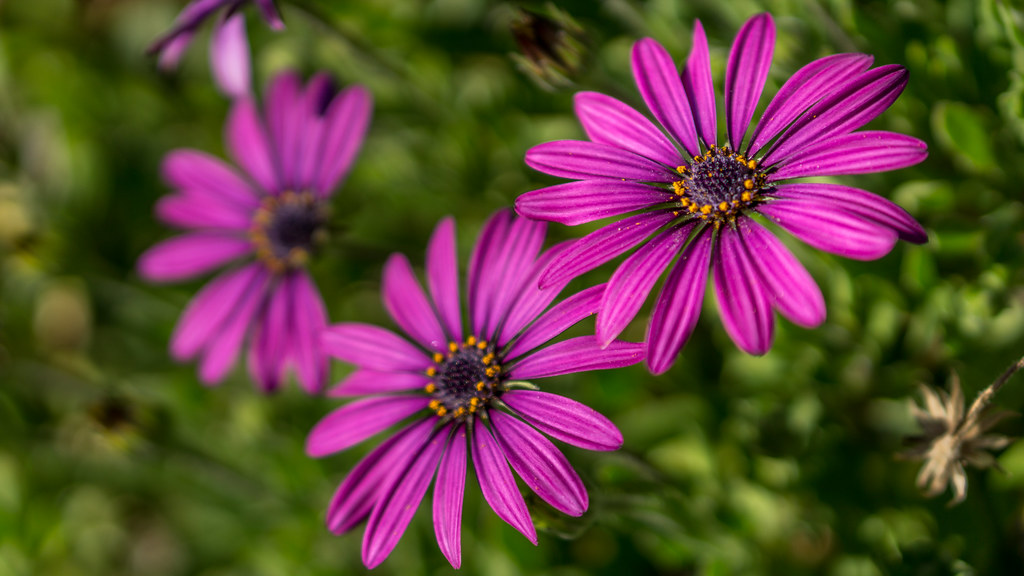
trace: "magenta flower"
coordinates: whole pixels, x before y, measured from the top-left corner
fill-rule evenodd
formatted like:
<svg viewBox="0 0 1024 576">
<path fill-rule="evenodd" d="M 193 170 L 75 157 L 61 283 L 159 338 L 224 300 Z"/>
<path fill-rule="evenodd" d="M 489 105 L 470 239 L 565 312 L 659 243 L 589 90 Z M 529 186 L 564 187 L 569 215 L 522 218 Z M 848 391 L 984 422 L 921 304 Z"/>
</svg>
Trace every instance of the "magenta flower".
<svg viewBox="0 0 1024 576">
<path fill-rule="evenodd" d="M 577 93 L 575 111 L 591 141 L 558 141 L 537 145 L 526 153 L 526 163 L 544 173 L 579 180 L 528 192 L 515 203 L 522 216 L 574 225 L 637 211 L 587 236 L 554 258 L 541 279 L 541 286 L 554 285 L 592 269 L 640 245 L 618 268 L 608 283 L 597 314 L 596 334 L 603 343 L 613 340 L 635 316 L 660 276 L 674 263 L 654 304 L 647 332 L 647 364 L 654 374 L 667 371 L 695 327 L 710 269 L 723 326 L 734 342 L 747 353 L 762 354 L 771 348 L 774 332 L 773 308 L 797 325 L 814 328 L 824 320 L 826 311 L 820 288 L 787 248 L 752 216 L 761 215 L 817 249 L 856 259 L 876 259 L 889 252 L 899 238 L 921 244 L 928 238 L 921 226 L 900 207 L 868 191 L 834 184 L 787 182 L 793 178 L 888 171 L 918 163 L 927 156 L 926 144 L 912 137 L 884 131 L 855 131 L 893 104 L 907 82 L 907 70 L 895 64 L 871 68 L 873 57 L 863 54 L 839 54 L 814 61 L 793 74 L 770 103 L 749 139 L 744 140 L 770 68 L 775 36 L 773 19 L 765 13 L 747 21 L 733 42 L 725 77 L 725 114 L 729 144 L 717 145 L 716 106 L 706 39 L 699 20 L 694 28 L 692 52 L 680 77 L 668 52 L 651 38 L 638 41 L 632 51 L 633 72 L 642 97 L 669 137 L 633 108 L 601 93 Z"/>
<path fill-rule="evenodd" d="M 149 281 L 168 282 L 188 279 L 230 264 L 230 268 L 200 290 L 179 320 L 170 345 L 172 356 L 181 361 L 199 357 L 199 378 L 209 385 L 223 380 L 243 346 L 248 343 L 250 372 L 265 391 L 276 390 L 290 365 L 308 393 L 320 392 L 325 384 L 328 363 L 317 341 L 327 322 L 322 300 L 304 265 L 326 232 L 326 214 L 330 197 L 348 171 L 362 143 L 371 115 L 371 97 L 363 87 L 352 86 L 335 95 L 327 76 L 315 76 L 304 88 L 298 75 L 284 72 L 272 80 L 263 112 L 250 97 L 234 101 L 226 126 L 226 146 L 241 170 L 203 152 L 188 149 L 172 151 L 164 158 L 163 176 L 176 192 L 160 199 L 155 210 L 159 220 L 188 232 L 153 246 L 139 258 L 138 272 Z"/>
<path fill-rule="evenodd" d="M 546 310 L 566 283 L 542 291 L 536 287 L 540 272 L 565 246 L 557 246 L 539 255 L 546 225 L 515 217 L 503 210 L 487 221 L 470 259 L 467 292 L 471 331 L 462 331 L 453 219 L 445 219 L 437 226 L 427 249 L 426 274 L 429 300 L 404 255 L 392 254 L 383 272 L 383 301 L 390 315 L 414 342 L 385 329 L 358 323 L 340 323 L 328 329 L 322 341 L 329 354 L 359 368 L 331 392 L 335 396 L 370 395 L 337 409 L 318 423 L 307 439 L 307 453 L 316 458 L 345 449 L 408 418 L 415 419 L 367 455 L 339 486 L 327 513 L 328 528 L 342 534 L 369 517 L 362 545 L 362 560 L 370 569 L 381 563 L 397 544 L 436 474 L 433 507 L 434 524 L 439 547 L 454 568 L 461 564 L 460 527 L 468 451 L 471 455 L 484 498 L 499 516 L 536 544 L 536 531 L 508 464 L 536 494 L 561 512 L 579 517 L 588 507 L 587 491 L 564 455 L 537 429 L 561 441 L 590 450 L 617 450 L 623 437 L 610 421 L 586 406 L 563 397 L 539 391 L 525 381 L 588 370 L 613 368 L 635 364 L 643 359 L 642 344 L 614 341 L 603 349 L 592 336 L 572 338 L 548 346 L 549 341 L 596 310 L 602 287 L 587 289 Z"/>
<path fill-rule="evenodd" d="M 180 13 L 171 29 L 150 46 L 149 53 L 159 53 L 159 65 L 165 69 L 175 68 L 200 25 L 219 10 L 223 15 L 214 28 L 210 53 L 210 63 L 218 86 L 229 96 L 238 97 L 248 93 L 250 89 L 251 66 L 244 22 L 244 16 L 240 11 L 244 4 L 251 2 L 257 4 L 267 25 L 275 30 L 283 29 L 284 25 L 273 0 L 193 0 Z"/>
</svg>

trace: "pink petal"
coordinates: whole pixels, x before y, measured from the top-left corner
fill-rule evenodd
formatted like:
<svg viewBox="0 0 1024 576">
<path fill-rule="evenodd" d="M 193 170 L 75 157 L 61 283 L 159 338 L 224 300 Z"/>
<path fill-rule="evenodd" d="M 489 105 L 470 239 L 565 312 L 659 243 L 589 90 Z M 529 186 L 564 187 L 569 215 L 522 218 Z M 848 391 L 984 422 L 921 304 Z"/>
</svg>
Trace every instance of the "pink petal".
<svg viewBox="0 0 1024 576">
<path fill-rule="evenodd" d="M 327 359 L 321 349 L 320 337 L 327 325 L 326 311 L 319 292 L 305 270 L 291 273 L 284 280 L 289 287 L 292 311 L 291 351 L 299 382 L 307 393 L 317 394 L 324 388 L 328 372 Z"/>
<path fill-rule="evenodd" d="M 408 259 L 404 255 L 396 253 L 391 255 L 384 266 L 382 293 L 383 302 L 389 313 L 399 326 L 417 342 L 432 350 L 442 352 L 448 350 L 445 335 L 432 308 L 415 276 Z"/>
<path fill-rule="evenodd" d="M 726 72 L 725 89 L 725 101 L 729 138 L 733 150 L 739 150 L 763 89 L 771 64 L 775 41 L 775 26 L 770 14 L 760 14 L 748 20 L 739 31 L 732 46 Z"/>
<path fill-rule="evenodd" d="M 502 395 L 502 401 L 517 412 L 533 426 L 554 438 L 572 445 L 589 450 L 606 451 L 619 449 L 623 442 L 622 435 L 612 422 L 602 415 L 588 406 L 567 398 L 546 392 L 527 390 L 513 390 Z"/>
<path fill-rule="evenodd" d="M 267 290 L 267 281 L 248 289 L 239 301 L 233 304 L 233 310 L 220 327 L 214 337 L 210 339 L 203 353 L 199 368 L 199 378 L 205 384 L 209 385 L 221 382 L 235 363 L 245 339 L 253 323 L 256 314 L 264 302 Z"/>
<path fill-rule="evenodd" d="M 597 267 L 620 255 L 646 240 L 655 231 L 675 219 L 675 215 L 669 211 L 654 212 L 638 214 L 608 225 L 580 239 L 553 259 L 540 279 L 540 287 L 544 289 L 559 283 L 565 282 Z"/>
<path fill-rule="evenodd" d="M 454 219 L 446 216 L 436 227 L 429 241 L 426 258 L 426 273 L 428 289 L 448 336 L 453 341 L 462 342 L 462 329 L 456 248 Z"/>
<path fill-rule="evenodd" d="M 755 154 L 811 106 L 833 93 L 851 79 L 856 77 L 869 68 L 874 59 L 868 54 L 836 54 L 816 60 L 804 66 L 790 77 L 779 90 L 767 107 L 752 136 L 748 156 Z"/>
<path fill-rule="evenodd" d="M 395 469 L 404 467 L 430 437 L 436 421 L 433 417 L 412 423 L 384 442 L 362 459 L 351 471 L 337 489 L 328 508 L 326 521 L 328 529 L 338 535 L 350 530 L 367 517 L 376 504 L 388 478 L 393 475 Z"/>
<path fill-rule="evenodd" d="M 816 283 L 807 271 L 785 246 L 770 232 L 750 218 L 738 219 L 738 225 L 747 250 L 759 272 L 763 285 L 767 290 L 773 307 L 784 316 L 799 325 L 810 328 L 817 326 L 824 321 L 826 313 L 824 298 Z"/>
<path fill-rule="evenodd" d="M 263 190 L 269 193 L 277 193 L 283 190 L 276 160 L 272 155 L 272 149 L 269 143 L 267 133 L 257 107 L 252 98 L 245 97 L 236 99 L 230 111 L 226 126 L 226 143 L 232 157 Z"/>
<path fill-rule="evenodd" d="M 713 81 L 710 66 L 710 58 L 706 36 L 701 22 L 697 20 L 694 26 L 691 51 L 682 74 L 682 81 L 687 97 L 692 109 L 697 131 L 706 146 L 711 146 L 717 142 L 716 108 Z"/>
<path fill-rule="evenodd" d="M 902 208 L 887 199 L 867 191 L 855 188 L 831 184 L 811 183 L 797 183 L 778 186 L 773 194 L 780 198 L 802 199 L 815 202 L 891 228 L 896 231 L 901 239 L 918 244 L 926 242 L 928 238 L 926 232 L 916 220 Z"/>
<path fill-rule="evenodd" d="M 631 59 L 633 74 L 638 88 L 646 104 L 655 117 L 685 149 L 692 156 L 701 154 L 690 104 L 673 60 L 666 50 L 656 41 L 650 38 L 644 38 L 635 43 L 632 50 Z"/>
<path fill-rule="evenodd" d="M 592 370 L 616 368 L 632 365 L 642 361 L 644 357 L 643 344 L 630 342 L 614 341 L 603 348 L 595 337 L 585 336 L 561 341 L 538 351 L 507 367 L 511 378 L 518 380 L 528 380 Z"/>
<path fill-rule="evenodd" d="M 230 202 L 226 202 L 202 193 L 190 193 L 165 195 L 159 199 L 155 208 L 156 217 L 166 224 L 182 228 L 203 229 L 213 229 L 226 231 L 245 232 L 251 224 L 252 210 Z"/>
<path fill-rule="evenodd" d="M 170 152 L 163 159 L 161 170 L 164 179 L 172 186 L 184 192 L 189 196 L 204 196 L 213 201 L 233 204 L 250 211 L 260 206 L 260 199 L 257 191 L 231 167 L 219 159 L 203 152 L 187 149 L 178 149 Z"/>
<path fill-rule="evenodd" d="M 518 213 L 527 218 L 556 222 L 572 226 L 626 213 L 673 201 L 675 196 L 663 188 L 640 183 L 608 180 L 581 180 L 535 190 L 522 194 L 516 199 L 515 206 Z"/>
<path fill-rule="evenodd" d="M 344 450 L 386 429 L 412 415 L 427 408 L 430 399 L 425 396 L 378 396 L 355 401 L 337 409 L 319 421 L 307 437 L 305 448 L 307 455 L 317 458 Z"/>
<path fill-rule="evenodd" d="M 697 234 L 683 250 L 673 269 L 669 274 L 652 311 L 647 334 L 647 362 L 649 370 L 654 374 L 661 374 L 669 369 L 692 333 L 701 311 L 709 267 L 712 242 L 712 231 L 706 230 Z"/>
<path fill-rule="evenodd" d="M 328 393 L 328 397 L 346 397 L 409 391 L 417 389 L 422 389 L 431 382 L 430 378 L 423 374 L 404 372 L 385 372 L 365 369 L 361 369 L 351 374 Z"/>
<path fill-rule="evenodd" d="M 155 245 L 141 255 L 137 264 L 139 274 L 145 279 L 155 282 L 173 282 L 201 275 L 251 253 L 253 249 L 251 244 L 246 238 L 217 232 L 193 232 L 165 240 Z"/>
<path fill-rule="evenodd" d="M 251 63 L 243 13 L 238 12 L 228 17 L 214 29 L 210 50 L 210 63 L 215 82 L 220 90 L 229 98 L 240 98 L 251 94 Z"/>
<path fill-rule="evenodd" d="M 679 165 L 682 159 L 679 153 L 670 141 L 646 118 L 628 105 L 616 99 L 597 92 L 577 92 L 574 99 L 576 114 L 591 141 L 618 147 L 657 161 L 669 166 Z"/>
<path fill-rule="evenodd" d="M 898 236 L 894 230 L 840 208 L 815 201 L 793 197 L 777 200 L 760 205 L 757 210 L 770 218 L 799 239 L 816 248 L 853 259 L 868 260 L 880 258 L 889 252 L 896 243 Z"/>
<path fill-rule="evenodd" d="M 407 466 L 397 470 L 389 477 L 388 486 L 381 491 L 379 499 L 370 516 L 364 536 L 362 548 L 362 559 L 367 568 L 371 569 L 383 562 L 397 544 L 420 504 L 433 478 L 452 426 L 448 426 L 441 430 L 435 432 Z"/>
<path fill-rule="evenodd" d="M 684 244 L 693 226 L 691 225 L 670 229 L 650 240 L 622 263 L 612 275 L 603 294 L 596 322 L 596 336 L 602 345 L 607 345 L 617 338 L 639 311 L 653 287 Z"/>
<path fill-rule="evenodd" d="M 774 181 L 809 176 L 843 175 L 882 172 L 899 169 L 919 163 L 927 157 L 927 145 L 918 139 L 900 134 L 881 131 L 861 131 L 839 136 L 806 148 L 790 157 L 780 164 L 777 171 L 769 175 L 769 180 Z"/>
<path fill-rule="evenodd" d="M 601 284 L 584 290 L 560 302 L 538 318 L 516 339 L 504 356 L 506 362 L 513 360 L 548 342 L 583 319 L 593 314 L 597 311 L 605 285 Z"/>
<path fill-rule="evenodd" d="M 516 484 L 502 451 L 480 419 L 476 419 L 472 433 L 471 444 L 473 461 L 484 498 L 499 517 L 521 533 L 536 546 L 537 536 L 524 500 Z"/>
<path fill-rule="evenodd" d="M 586 141 L 564 140 L 542 143 L 527 151 L 525 159 L 527 165 L 539 171 L 555 176 L 574 179 L 592 179 L 599 178 L 648 182 L 671 182 L 678 178 L 674 166 L 670 169 L 656 161 L 616 146 Z"/>
<path fill-rule="evenodd" d="M 744 246 L 739 232 L 728 226 L 720 229 L 717 248 L 712 252 L 715 291 L 723 325 L 731 338 L 745 352 L 756 355 L 764 354 L 771 348 L 774 332 L 774 320 L 768 296 L 762 288 L 756 268 Z"/>
<path fill-rule="evenodd" d="M 324 351 L 337 359 L 354 364 L 361 368 L 384 371 L 408 371 L 421 372 L 431 365 L 431 361 L 424 352 L 393 332 L 373 325 L 357 323 L 340 323 L 328 327 L 320 337 Z"/>
<path fill-rule="evenodd" d="M 364 87 L 358 85 L 349 87 L 339 93 L 331 103 L 325 114 L 325 124 L 322 148 L 320 152 L 320 171 L 316 187 L 322 198 L 330 195 L 339 185 L 342 179 L 348 172 L 364 140 L 372 114 L 372 97 Z"/>
<path fill-rule="evenodd" d="M 266 282 L 268 275 L 262 265 L 255 264 L 227 272 L 215 278 L 202 289 L 190 303 L 178 321 L 171 338 L 171 355 L 177 360 L 182 361 L 192 358 L 205 346 L 214 333 L 232 312 L 236 303 L 244 298 L 245 294 L 255 291 Z"/>
<path fill-rule="evenodd" d="M 433 515 L 436 538 L 440 549 L 453 568 L 458 569 L 461 564 L 461 526 L 463 499 L 466 480 L 467 458 L 467 440 L 465 426 L 459 426 L 451 436 L 444 455 L 441 460 L 435 485 L 433 505 Z"/>
</svg>

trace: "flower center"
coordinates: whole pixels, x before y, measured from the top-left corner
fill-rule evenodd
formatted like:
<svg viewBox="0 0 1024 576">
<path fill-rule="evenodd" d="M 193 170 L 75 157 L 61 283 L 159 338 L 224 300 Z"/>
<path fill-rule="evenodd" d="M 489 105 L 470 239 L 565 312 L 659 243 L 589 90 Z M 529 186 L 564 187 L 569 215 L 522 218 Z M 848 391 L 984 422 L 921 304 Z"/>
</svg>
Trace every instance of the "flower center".
<svg viewBox="0 0 1024 576">
<path fill-rule="evenodd" d="M 691 214 L 720 222 L 733 217 L 743 209 L 756 202 L 759 194 L 765 187 L 766 175 L 757 169 L 757 160 L 748 159 L 741 154 L 733 153 L 729 148 L 713 146 L 702 156 L 695 156 L 691 164 L 679 166 L 677 170 L 682 179 L 673 183 L 673 189 L 680 198 L 680 205 Z"/>
<path fill-rule="evenodd" d="M 315 245 L 320 243 L 325 235 L 326 211 L 324 207 L 311 192 L 298 193 L 287 191 L 278 196 L 265 198 L 255 213 L 249 233 L 250 238 L 255 247 L 258 258 L 264 262 L 270 270 L 280 273 L 288 269 L 299 268 L 306 263 Z"/>
<path fill-rule="evenodd" d="M 503 377 L 502 370 L 493 345 L 470 336 L 461 345 L 450 341 L 448 354 L 436 353 L 433 358 L 435 365 L 427 369 L 427 375 L 432 377 L 433 381 L 424 388 L 432 397 L 429 407 L 440 417 L 447 417 L 462 420 L 483 407 L 492 399 L 499 397 L 504 390 L 502 386 Z"/>
</svg>

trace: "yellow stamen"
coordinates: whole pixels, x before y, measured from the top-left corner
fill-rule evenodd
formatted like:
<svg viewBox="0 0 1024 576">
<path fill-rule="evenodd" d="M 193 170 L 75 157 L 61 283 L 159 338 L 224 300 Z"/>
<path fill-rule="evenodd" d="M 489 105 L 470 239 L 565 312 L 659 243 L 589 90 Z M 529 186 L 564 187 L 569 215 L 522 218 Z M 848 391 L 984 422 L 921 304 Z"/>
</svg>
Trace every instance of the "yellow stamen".
<svg viewBox="0 0 1024 576">
<path fill-rule="evenodd" d="M 430 383 L 425 386 L 425 390 L 428 394 L 432 394 L 436 391 L 436 387 L 434 383 Z"/>
<path fill-rule="evenodd" d="M 741 200 L 745 202 L 747 202 L 751 200 L 752 196 L 750 192 L 743 192 L 741 196 Z"/>
<path fill-rule="evenodd" d="M 701 212 L 706 215 L 711 213 L 713 209 L 711 205 L 705 205 L 700 208 Z"/>
<path fill-rule="evenodd" d="M 479 391 L 483 391 L 485 387 L 485 383 L 483 381 L 479 381 L 476 385 L 476 390 Z"/>
<path fill-rule="evenodd" d="M 476 340 L 475 336 L 470 335 L 466 340 L 466 345 L 468 346 L 472 346 L 476 344 Z"/>
<path fill-rule="evenodd" d="M 441 363 L 444 359 L 444 355 L 440 353 L 434 353 L 433 357 L 433 361 L 438 364 Z"/>
<path fill-rule="evenodd" d="M 752 170 L 756 169 L 757 165 L 757 161 L 753 159 L 752 159 L 747 162 L 747 167 Z"/>
<path fill-rule="evenodd" d="M 720 203 L 718 207 L 720 211 L 725 212 L 727 211 L 729 207 L 728 203 L 724 201 Z"/>
<path fill-rule="evenodd" d="M 459 347 L 458 346 L 455 342 L 449 342 L 448 345 L 448 349 L 453 353 L 457 351 Z"/>
<path fill-rule="evenodd" d="M 425 374 L 431 377 L 436 376 L 437 372 L 436 368 L 432 367 L 428 367 Z"/>
<path fill-rule="evenodd" d="M 754 186 L 754 182 L 750 179 L 746 179 L 743 183 L 745 189 L 750 190 L 752 190 Z"/>
</svg>

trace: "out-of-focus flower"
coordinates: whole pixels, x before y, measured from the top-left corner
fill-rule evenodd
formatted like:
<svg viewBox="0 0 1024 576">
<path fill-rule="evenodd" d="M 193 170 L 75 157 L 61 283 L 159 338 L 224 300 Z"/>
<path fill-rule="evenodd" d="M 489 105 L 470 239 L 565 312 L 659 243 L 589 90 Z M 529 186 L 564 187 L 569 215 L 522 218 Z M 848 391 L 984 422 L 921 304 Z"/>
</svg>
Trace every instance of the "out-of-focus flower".
<svg viewBox="0 0 1024 576">
<path fill-rule="evenodd" d="M 161 199 L 155 208 L 158 219 L 188 232 L 155 245 L 140 257 L 137 269 L 146 280 L 169 283 L 194 277 L 231 263 L 238 263 L 206 285 L 191 302 L 179 321 L 171 341 L 171 354 L 180 361 L 200 357 L 199 376 L 209 385 L 223 380 L 243 346 L 248 343 L 250 372 L 266 392 L 277 388 L 288 366 L 293 366 L 301 383 L 310 394 L 322 390 L 328 366 L 319 344 L 319 333 L 327 324 L 322 300 L 304 265 L 325 234 L 329 199 L 349 170 L 361 146 L 371 115 L 371 95 L 359 85 L 335 93 L 327 76 L 317 75 L 304 87 L 297 73 L 281 73 L 271 82 L 263 111 L 251 97 L 235 100 L 226 125 L 226 146 L 241 170 L 198 150 L 175 150 L 163 162 L 163 176 L 176 192 Z"/>
<path fill-rule="evenodd" d="M 335 396 L 370 396 L 340 407 L 317 424 L 307 439 L 306 452 L 315 458 L 346 449 L 404 420 L 414 420 L 366 456 L 339 486 L 327 514 L 327 527 L 340 535 L 369 517 L 362 548 L 363 562 L 371 568 L 381 563 L 398 542 L 436 474 L 433 509 L 436 537 L 443 554 L 456 569 L 461 563 L 461 513 L 469 452 L 485 499 L 499 516 L 536 544 L 536 532 L 509 465 L 536 494 L 561 512 L 579 517 L 588 507 L 588 495 L 579 477 L 560 450 L 540 432 L 573 445 L 592 450 L 616 450 L 622 443 L 621 434 L 608 419 L 574 400 L 539 391 L 525 381 L 583 371 L 627 366 L 642 361 L 642 344 L 614 341 L 603 349 L 592 335 L 550 343 L 552 339 L 596 310 L 602 287 L 589 288 L 547 309 L 566 283 L 544 290 L 537 289 L 538 274 L 565 245 L 540 253 L 546 226 L 501 211 L 487 221 L 470 259 L 467 288 L 470 331 L 463 331 L 453 219 L 444 219 L 437 227 L 427 249 L 426 276 L 430 297 L 424 292 L 405 255 L 393 254 L 384 267 L 382 296 L 388 312 L 412 341 L 380 327 L 355 323 L 334 324 L 323 336 L 327 353 L 359 368 L 331 392 Z"/>
<path fill-rule="evenodd" d="M 273 0 L 193 0 L 180 13 L 171 29 L 150 46 L 149 52 L 158 54 L 161 68 L 170 69 L 176 67 L 199 26 L 217 12 L 223 13 L 213 30 L 210 54 L 210 62 L 217 85 L 230 97 L 240 97 L 251 92 L 251 64 L 243 14 L 240 10 L 248 3 L 255 3 L 259 8 L 264 20 L 271 29 L 279 30 L 285 27 Z"/>
<path fill-rule="evenodd" d="M 680 77 L 669 53 L 652 38 L 638 41 L 631 52 L 634 77 L 645 103 L 670 137 L 630 106 L 598 92 L 577 93 L 576 112 L 590 141 L 551 141 L 528 150 L 525 162 L 544 173 L 579 180 L 520 195 L 515 207 L 522 216 L 574 225 L 635 212 L 587 236 L 553 260 L 541 279 L 542 287 L 567 280 L 640 246 L 612 275 L 597 314 L 597 337 L 604 342 L 612 341 L 635 317 L 657 281 L 675 261 L 651 313 L 647 336 L 647 363 L 652 373 L 666 372 L 693 331 L 702 306 L 707 276 L 711 274 L 723 326 L 734 342 L 747 353 L 762 354 L 770 350 L 774 335 L 773 309 L 800 326 L 815 327 L 823 321 L 827 310 L 819 287 L 790 251 L 752 216 L 762 215 L 813 247 L 863 261 L 881 257 L 900 239 L 922 244 L 928 238 L 921 226 L 900 207 L 870 192 L 837 184 L 786 182 L 794 178 L 880 172 L 917 164 L 927 156 L 926 144 L 914 138 L 886 131 L 855 131 L 889 107 L 907 84 L 907 69 L 893 64 L 870 69 L 873 57 L 863 54 L 841 54 L 818 59 L 794 73 L 770 103 L 749 138 L 745 138 L 768 74 L 776 38 L 772 17 L 764 13 L 747 20 L 732 45 L 724 83 L 728 143 L 719 145 L 716 106 L 707 42 L 699 20 L 694 28 L 692 52 Z"/>
<path fill-rule="evenodd" d="M 583 40 L 583 30 L 568 13 L 549 3 L 546 8 L 547 15 L 524 9 L 518 9 L 515 17 L 511 24 L 511 31 L 521 53 L 511 55 L 518 68 L 543 88 L 550 90 L 571 85 L 581 69 L 586 50 Z"/>
<path fill-rule="evenodd" d="M 967 494 L 967 478 L 965 464 L 981 469 L 1000 466 L 989 451 L 1005 448 L 1013 440 L 1003 435 L 986 434 L 990 429 L 1012 413 L 1007 411 L 989 411 L 989 403 L 993 395 L 1012 372 L 980 393 L 965 417 L 964 400 L 958 376 L 953 374 L 951 393 L 941 390 L 937 392 L 926 386 L 921 387 L 923 405 L 910 404 L 912 413 L 922 430 L 922 435 L 907 439 L 908 449 L 899 455 L 902 459 L 923 460 L 924 464 L 917 477 L 917 485 L 929 498 L 942 494 L 951 483 L 954 495 L 950 506 L 963 502 Z"/>
</svg>

